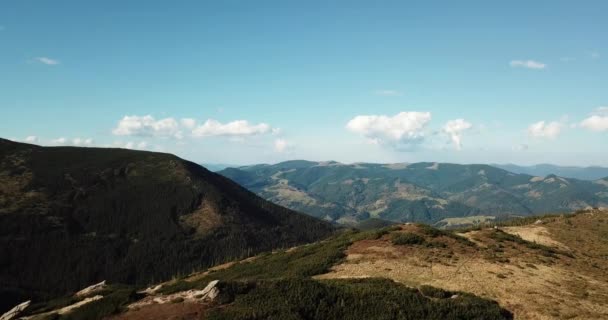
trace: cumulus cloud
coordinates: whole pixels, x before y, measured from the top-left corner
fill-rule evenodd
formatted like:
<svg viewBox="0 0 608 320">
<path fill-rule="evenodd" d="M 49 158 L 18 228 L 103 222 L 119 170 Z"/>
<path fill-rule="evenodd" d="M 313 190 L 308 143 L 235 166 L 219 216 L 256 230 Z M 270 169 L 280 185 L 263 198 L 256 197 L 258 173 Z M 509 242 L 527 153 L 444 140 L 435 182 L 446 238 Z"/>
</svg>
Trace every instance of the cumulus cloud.
<svg viewBox="0 0 608 320">
<path fill-rule="evenodd" d="M 282 153 L 290 151 L 293 149 L 294 145 L 290 142 L 284 139 L 280 138 L 274 141 L 274 150 L 277 152 Z"/>
<path fill-rule="evenodd" d="M 449 135 L 454 145 L 457 150 L 461 150 L 462 146 L 462 136 L 465 131 L 472 128 L 472 124 L 468 122 L 463 119 L 457 119 L 453 120 L 449 120 L 443 127 L 443 132 Z"/>
<path fill-rule="evenodd" d="M 46 65 L 51 65 L 51 66 L 60 64 L 61 63 L 57 60 L 46 57 L 35 57 L 33 60 Z"/>
<path fill-rule="evenodd" d="M 197 127 L 192 130 L 192 135 L 196 137 L 226 136 L 239 137 L 249 136 L 268 133 L 272 131 L 272 129 L 267 123 L 251 124 L 245 120 L 238 120 L 230 122 L 224 124 L 218 121 L 210 119 L 203 124 Z"/>
<path fill-rule="evenodd" d="M 514 60 L 510 62 L 510 66 L 513 67 L 518 67 L 532 69 L 539 70 L 544 69 L 548 66 L 547 65 L 541 62 L 536 61 L 532 60 Z"/>
<path fill-rule="evenodd" d="M 382 90 L 378 90 L 374 91 L 374 94 L 381 96 L 400 96 L 403 94 L 400 91 L 391 89 L 380 89 Z"/>
<path fill-rule="evenodd" d="M 93 144 L 93 140 L 90 138 L 76 138 L 72 139 L 72 145 L 77 146 L 92 146 Z"/>
<path fill-rule="evenodd" d="M 186 128 L 191 130 L 191 129 L 195 128 L 196 124 L 196 120 L 191 118 L 184 118 L 180 120 L 181 125 Z"/>
<path fill-rule="evenodd" d="M 563 125 L 559 122 L 554 121 L 552 122 L 540 121 L 530 125 L 528 128 L 528 132 L 529 136 L 536 138 L 544 138 L 555 139 L 560 133 L 562 129 Z"/>
<path fill-rule="evenodd" d="M 63 137 L 62 137 L 50 140 L 50 145 L 59 145 L 76 146 L 80 146 L 89 147 L 94 146 L 94 142 L 93 139 L 89 138 L 84 138 L 76 137 L 71 139 Z"/>
<path fill-rule="evenodd" d="M 241 139 L 248 136 L 270 133 L 277 134 L 279 129 L 273 128 L 269 125 L 265 123 L 252 124 L 245 120 L 239 120 L 223 123 L 213 119 L 209 119 L 200 125 L 194 118 L 182 118 L 179 121 L 171 117 L 157 120 L 151 115 L 141 116 L 134 115 L 123 117 L 112 131 L 115 136 L 121 136 L 160 137 L 182 139 L 185 133 L 189 134 L 193 137 L 203 137 L 226 136 L 232 139 Z"/>
<path fill-rule="evenodd" d="M 127 149 L 140 150 L 147 150 L 150 148 L 149 144 L 145 141 L 139 141 L 141 142 L 133 141 L 115 141 L 110 145 L 106 145 L 106 147 L 111 147 Z"/>
<path fill-rule="evenodd" d="M 353 118 L 347 123 L 346 128 L 352 132 L 360 134 L 373 143 L 380 144 L 391 144 L 399 148 L 400 147 L 419 143 L 424 140 L 424 129 L 431 119 L 431 112 L 401 112 L 393 116 L 379 115 L 360 115 Z"/>
<path fill-rule="evenodd" d="M 593 112 L 591 114 L 588 118 L 584 119 L 580 124 L 580 126 L 589 130 L 599 132 L 608 131 L 608 107 L 599 107 Z"/>
<path fill-rule="evenodd" d="M 24 139 L 25 142 L 35 144 L 33 143 L 38 143 L 39 140 L 37 136 L 29 136 Z"/>
<path fill-rule="evenodd" d="M 150 115 L 140 116 L 132 115 L 134 116 L 125 116 L 119 121 L 117 126 L 112 131 L 113 134 L 119 136 L 144 136 L 165 137 L 182 138 L 182 134 L 179 123 L 173 118 L 168 118 L 157 120 Z"/>
<path fill-rule="evenodd" d="M 62 137 L 55 139 L 51 140 L 51 143 L 54 144 L 58 145 L 62 145 L 67 144 L 65 143 L 69 140 L 65 139 L 67 138 Z"/>
</svg>

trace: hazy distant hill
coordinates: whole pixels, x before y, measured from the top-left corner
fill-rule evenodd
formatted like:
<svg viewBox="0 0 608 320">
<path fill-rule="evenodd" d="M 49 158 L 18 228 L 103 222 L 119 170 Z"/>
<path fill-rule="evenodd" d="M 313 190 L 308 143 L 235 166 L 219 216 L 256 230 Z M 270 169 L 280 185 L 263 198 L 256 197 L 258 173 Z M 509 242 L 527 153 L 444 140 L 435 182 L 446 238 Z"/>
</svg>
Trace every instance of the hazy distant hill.
<svg viewBox="0 0 608 320">
<path fill-rule="evenodd" d="M 215 172 L 220 171 L 227 168 L 232 167 L 234 167 L 234 165 L 218 163 L 202 163 L 201 165 L 210 171 Z"/>
<path fill-rule="evenodd" d="M 102 280 L 135 284 L 146 284 L 260 252 L 318 240 L 329 235 L 334 229 L 327 223 L 273 204 L 264 200 L 224 177 L 170 154 L 114 149 L 62 147 L 42 147 L 0 139 L 0 302 L 0 310 L 25 298 L 61 294 L 81 288 Z"/>
<path fill-rule="evenodd" d="M 541 164 L 530 166 L 521 166 L 510 164 L 493 164 L 493 166 L 516 173 L 521 173 L 536 176 L 546 176 L 552 174 L 563 177 L 584 180 L 596 180 L 608 177 L 608 168 L 602 167 L 585 167 L 563 166 L 559 166 L 548 164 Z"/>
<path fill-rule="evenodd" d="M 488 165 L 463 165 L 440 163 L 380 164 L 361 163 L 348 165 L 335 162 L 314 162 L 297 160 L 271 165 L 259 165 L 237 168 L 229 168 L 219 172 L 271 201 L 330 221 L 351 224 L 370 218 L 377 218 L 394 221 L 419 221 L 433 223 L 446 218 L 480 215 L 525 215 L 550 212 L 569 211 L 592 206 L 603 206 L 608 204 L 608 184 L 605 180 L 589 181 L 562 178 L 554 175 L 539 177 L 514 173 Z"/>
</svg>

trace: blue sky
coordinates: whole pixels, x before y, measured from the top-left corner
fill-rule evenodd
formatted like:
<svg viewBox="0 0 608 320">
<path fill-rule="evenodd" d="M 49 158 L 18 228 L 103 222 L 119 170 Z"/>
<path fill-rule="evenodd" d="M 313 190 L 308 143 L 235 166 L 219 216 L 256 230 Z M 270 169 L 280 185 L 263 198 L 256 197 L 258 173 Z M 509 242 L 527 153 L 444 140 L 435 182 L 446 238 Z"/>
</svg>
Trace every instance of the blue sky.
<svg viewBox="0 0 608 320">
<path fill-rule="evenodd" d="M 512 1 L 503 3 L 484 1 L 202 1 L 128 1 L 1 1 L 0 6 L 0 137 L 46 145 L 114 146 L 171 152 L 197 162 L 244 164 L 296 159 L 379 162 L 439 161 L 465 163 L 546 163 L 608 166 L 608 25 L 606 1 Z"/>
</svg>

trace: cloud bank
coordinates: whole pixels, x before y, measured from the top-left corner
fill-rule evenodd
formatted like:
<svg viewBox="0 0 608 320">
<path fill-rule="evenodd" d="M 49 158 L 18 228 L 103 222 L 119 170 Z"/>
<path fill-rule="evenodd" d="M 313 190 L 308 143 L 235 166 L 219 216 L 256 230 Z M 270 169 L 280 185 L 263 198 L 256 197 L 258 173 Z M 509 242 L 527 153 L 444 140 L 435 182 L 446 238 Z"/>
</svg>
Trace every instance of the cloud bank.
<svg viewBox="0 0 608 320">
<path fill-rule="evenodd" d="M 113 135 L 120 136 L 159 137 L 181 139 L 187 134 L 192 137 L 217 137 L 221 136 L 241 138 L 251 136 L 270 133 L 277 132 L 279 128 L 273 128 L 269 125 L 265 123 L 252 124 L 246 120 L 238 120 L 225 123 L 212 119 L 208 119 L 203 124 L 198 124 L 196 120 L 192 118 L 182 118 L 179 121 L 172 117 L 156 120 L 152 115 L 141 116 L 134 115 L 123 117 L 112 131 Z"/>
</svg>

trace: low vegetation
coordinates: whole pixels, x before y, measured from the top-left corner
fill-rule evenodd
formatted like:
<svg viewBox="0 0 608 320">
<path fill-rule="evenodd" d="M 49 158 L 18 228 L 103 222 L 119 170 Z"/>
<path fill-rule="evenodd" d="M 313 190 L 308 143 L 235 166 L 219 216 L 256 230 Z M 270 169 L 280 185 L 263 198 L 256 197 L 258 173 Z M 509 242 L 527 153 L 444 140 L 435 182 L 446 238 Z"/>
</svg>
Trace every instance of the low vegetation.
<svg viewBox="0 0 608 320">
<path fill-rule="evenodd" d="M 421 236 L 414 233 L 406 232 L 398 232 L 400 233 L 396 233 L 392 234 L 391 240 L 393 244 L 398 245 L 414 245 L 421 244 L 425 243 L 425 238 Z"/>
<path fill-rule="evenodd" d="M 365 239 L 376 239 L 389 232 L 393 227 L 383 229 L 363 232 L 355 231 L 345 231 L 341 234 L 321 242 L 303 246 L 291 250 L 264 254 L 251 261 L 240 262 L 228 268 L 210 272 L 203 277 L 195 280 L 182 279 L 161 288 L 160 292 L 165 294 L 195 288 L 204 288 L 209 281 L 214 280 L 235 281 L 233 280 L 246 281 L 293 278 L 302 279 L 327 272 L 331 267 L 341 261 L 345 256 L 344 252 L 353 242 Z"/>
<path fill-rule="evenodd" d="M 454 293 L 436 289 L 425 289 L 430 296 L 423 294 L 419 291 L 386 279 L 365 279 L 331 280 L 320 281 L 303 279 L 287 279 L 274 281 L 262 281 L 246 285 L 232 286 L 233 291 L 222 294 L 229 296 L 222 299 L 230 304 L 212 311 L 208 318 L 213 320 L 236 319 L 388 319 L 512 319 L 512 314 L 502 308 L 495 302 L 464 293 L 457 293 L 457 297 L 451 298 Z"/>
<path fill-rule="evenodd" d="M 533 250 L 537 250 L 544 256 L 549 257 L 556 258 L 558 254 L 566 256 L 573 258 L 573 255 L 570 253 L 540 244 L 533 242 L 528 241 L 523 239 L 519 236 L 505 232 L 499 229 L 494 229 L 488 233 L 489 237 L 499 243 L 510 242 L 525 246 L 526 247 Z"/>
</svg>

